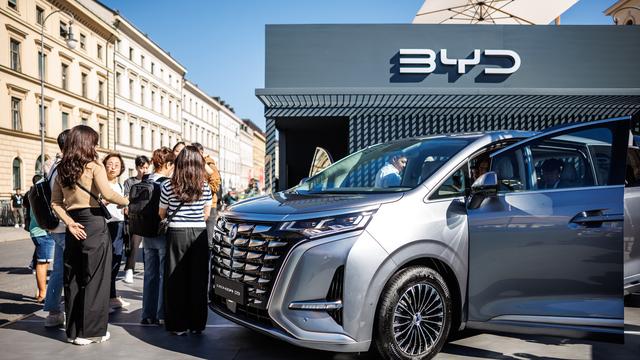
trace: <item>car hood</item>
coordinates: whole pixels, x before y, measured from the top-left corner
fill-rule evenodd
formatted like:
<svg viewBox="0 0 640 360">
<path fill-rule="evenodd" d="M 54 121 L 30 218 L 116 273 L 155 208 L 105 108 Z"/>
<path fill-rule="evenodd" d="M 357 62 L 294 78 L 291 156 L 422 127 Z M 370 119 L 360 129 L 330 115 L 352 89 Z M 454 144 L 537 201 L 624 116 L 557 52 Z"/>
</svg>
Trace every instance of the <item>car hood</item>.
<svg viewBox="0 0 640 360">
<path fill-rule="evenodd" d="M 396 201 L 403 197 L 403 193 L 365 194 L 303 194 L 279 192 L 273 194 L 249 199 L 235 204 L 228 208 L 222 215 L 231 218 L 260 221 L 275 221 L 292 220 L 313 217 L 315 213 L 319 216 L 346 213 L 353 211 L 362 211 L 370 209 L 377 209 L 381 204 Z"/>
</svg>

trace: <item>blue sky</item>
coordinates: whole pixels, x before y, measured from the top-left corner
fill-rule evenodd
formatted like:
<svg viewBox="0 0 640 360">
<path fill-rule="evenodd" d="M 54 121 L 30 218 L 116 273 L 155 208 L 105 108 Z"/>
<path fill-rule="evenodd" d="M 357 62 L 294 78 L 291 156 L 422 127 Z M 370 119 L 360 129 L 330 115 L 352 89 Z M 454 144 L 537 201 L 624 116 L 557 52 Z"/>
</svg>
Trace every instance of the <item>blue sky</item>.
<svg viewBox="0 0 640 360">
<path fill-rule="evenodd" d="M 157 0 L 101 0 L 104 4 L 119 11 L 188 69 L 187 78 L 211 95 L 221 97 L 232 106 L 239 117 L 251 119 L 264 129 L 263 107 L 254 94 L 255 89 L 264 87 L 264 24 L 345 23 L 409 23 L 422 4 L 423 0 L 216 0 L 183 0 L 179 1 Z M 611 19 L 602 12 L 616 0 L 581 0 L 562 16 L 562 24 L 611 24 Z"/>
</svg>

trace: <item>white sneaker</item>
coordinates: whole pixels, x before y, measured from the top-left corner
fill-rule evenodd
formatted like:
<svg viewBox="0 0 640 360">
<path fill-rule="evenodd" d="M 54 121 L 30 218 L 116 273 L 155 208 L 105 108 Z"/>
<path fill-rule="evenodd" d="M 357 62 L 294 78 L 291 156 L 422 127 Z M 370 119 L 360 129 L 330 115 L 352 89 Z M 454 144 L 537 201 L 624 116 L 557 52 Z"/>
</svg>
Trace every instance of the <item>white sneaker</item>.
<svg viewBox="0 0 640 360">
<path fill-rule="evenodd" d="M 132 269 L 127 269 L 129 270 L 126 270 L 124 279 L 122 280 L 126 283 L 131 284 L 133 283 L 133 273 Z"/>
<path fill-rule="evenodd" d="M 83 345 L 88 345 L 94 343 L 99 343 L 107 341 L 110 339 L 110 333 L 108 330 L 105 335 L 105 336 L 100 337 L 84 338 L 80 338 L 80 337 L 73 339 L 68 339 L 68 341 L 76 345 L 85 346 Z"/>
<path fill-rule="evenodd" d="M 118 297 L 110 299 L 110 307 L 115 309 L 120 308 L 126 307 L 130 305 L 130 303 L 126 301 L 119 296 Z"/>
<path fill-rule="evenodd" d="M 45 319 L 45 321 L 44 326 L 48 328 L 51 327 L 59 327 L 64 325 L 65 321 L 65 317 L 63 312 L 59 312 L 57 313 L 49 313 L 49 314 Z"/>
<path fill-rule="evenodd" d="M 20 227 L 19 224 L 14 224 L 16 225 L 13 227 L 18 228 Z"/>
</svg>

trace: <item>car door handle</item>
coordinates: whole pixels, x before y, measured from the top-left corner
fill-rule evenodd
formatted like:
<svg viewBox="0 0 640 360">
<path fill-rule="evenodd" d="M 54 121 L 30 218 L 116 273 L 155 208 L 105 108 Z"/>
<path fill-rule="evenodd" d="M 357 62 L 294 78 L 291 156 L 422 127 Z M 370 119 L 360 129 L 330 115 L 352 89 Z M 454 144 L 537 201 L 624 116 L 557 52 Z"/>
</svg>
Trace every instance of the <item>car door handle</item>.
<svg viewBox="0 0 640 360">
<path fill-rule="evenodd" d="M 620 222 L 625 220 L 623 214 L 603 214 L 603 210 L 594 210 L 592 211 L 584 211 L 579 213 L 570 220 L 570 223 L 578 224 L 583 226 L 596 227 L 601 226 L 605 222 Z"/>
</svg>

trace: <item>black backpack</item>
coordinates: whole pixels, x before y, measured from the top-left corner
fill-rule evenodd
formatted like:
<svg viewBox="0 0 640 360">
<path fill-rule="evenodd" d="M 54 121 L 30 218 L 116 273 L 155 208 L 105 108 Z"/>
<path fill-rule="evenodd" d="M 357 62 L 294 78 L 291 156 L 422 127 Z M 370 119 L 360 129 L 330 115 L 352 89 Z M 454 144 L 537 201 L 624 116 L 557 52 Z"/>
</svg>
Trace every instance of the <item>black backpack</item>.
<svg viewBox="0 0 640 360">
<path fill-rule="evenodd" d="M 160 178 L 155 181 L 146 176 L 142 181 L 132 186 L 130 190 L 129 197 L 128 216 L 130 233 L 141 236 L 150 237 L 157 237 L 160 222 L 160 218 L 158 214 L 161 189 L 161 183 L 170 178 L 164 177 Z"/>
<path fill-rule="evenodd" d="M 36 221 L 39 227 L 48 230 L 56 229 L 60 221 L 51 208 L 51 187 L 50 182 L 52 174 L 57 170 L 57 166 L 52 169 L 49 176 L 45 176 L 32 187 L 28 193 L 27 198 Z"/>
</svg>

